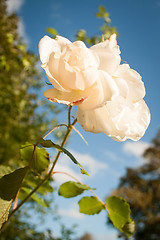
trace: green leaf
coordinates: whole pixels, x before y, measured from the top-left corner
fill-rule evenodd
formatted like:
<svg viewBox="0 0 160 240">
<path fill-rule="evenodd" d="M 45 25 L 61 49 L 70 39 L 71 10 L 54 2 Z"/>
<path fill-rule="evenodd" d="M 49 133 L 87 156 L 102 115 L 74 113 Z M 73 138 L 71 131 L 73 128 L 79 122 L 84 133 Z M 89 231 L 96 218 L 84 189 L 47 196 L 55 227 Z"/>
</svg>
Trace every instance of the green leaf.
<svg viewBox="0 0 160 240">
<path fill-rule="evenodd" d="M 20 150 L 21 159 L 27 163 L 29 164 L 31 161 L 32 160 L 31 168 L 36 172 L 41 173 L 43 171 L 47 170 L 49 166 L 50 161 L 48 151 L 47 153 L 46 149 L 35 146 L 35 148 L 34 150 L 34 145 L 29 143 L 26 143 L 24 146 L 23 144 Z"/>
<path fill-rule="evenodd" d="M 35 201 L 40 205 L 43 207 L 48 207 L 43 198 L 38 196 L 36 193 L 33 193 L 31 196 L 31 198 Z M 28 195 L 31 193 L 32 189 L 26 187 L 22 187 L 22 188 L 19 194 L 19 198 L 22 200 Z"/>
<path fill-rule="evenodd" d="M 8 218 L 9 210 L 16 195 L 20 187 L 22 181 L 26 172 L 26 168 L 27 167 L 18 169 L 11 173 L 3 176 L 0 180 L 0 229 L 2 225 Z"/>
<path fill-rule="evenodd" d="M 11 173 L 12 171 L 12 169 L 8 166 L 0 165 L 0 178 L 7 174 Z"/>
<path fill-rule="evenodd" d="M 130 217 L 130 213 L 131 213 L 129 204 L 123 199 L 119 197 L 114 196 L 110 196 L 112 197 L 107 198 L 107 203 L 106 201 L 108 211 L 109 213 L 109 217 L 115 227 L 119 229 L 120 231 L 124 233 L 129 237 L 133 234 L 134 230 L 134 223 L 132 219 Z"/>
<path fill-rule="evenodd" d="M 76 186 L 81 189 L 86 190 L 90 190 L 91 188 L 87 185 L 76 182 L 74 182 L 75 186 Z"/>
<path fill-rule="evenodd" d="M 99 9 L 100 13 L 105 13 L 105 9 L 102 5 L 98 7 L 100 8 Z"/>
<path fill-rule="evenodd" d="M 55 30 L 57 29 L 52 28 L 48 28 L 45 30 L 48 30 L 46 31 L 52 35 L 57 35 L 59 33 Z"/>
<path fill-rule="evenodd" d="M 103 16 L 103 14 L 101 13 L 96 13 L 96 17 L 98 18 L 102 18 Z"/>
<path fill-rule="evenodd" d="M 27 176 L 24 180 L 24 186 L 28 185 L 29 186 L 32 188 L 34 188 L 42 181 L 39 177 L 35 176 L 32 176 L 28 175 Z M 41 193 L 43 195 L 47 194 L 49 192 L 53 192 L 54 190 L 52 186 L 50 185 L 49 181 L 47 181 L 43 183 L 44 184 L 40 186 L 37 190 L 37 192 Z"/>
<path fill-rule="evenodd" d="M 64 183 L 59 187 L 59 191 L 58 193 L 59 195 L 64 197 L 67 198 L 71 198 L 81 194 L 86 190 L 89 190 L 90 188 L 89 186 L 81 184 L 76 182 L 70 181 Z"/>
<path fill-rule="evenodd" d="M 105 209 L 104 205 L 99 201 L 98 200 L 96 197 L 90 196 L 92 197 L 84 197 L 80 200 L 78 204 L 79 204 L 79 210 L 80 212 L 85 214 L 90 215 L 99 214 L 97 213 L 101 212 L 101 210 Z"/>
<path fill-rule="evenodd" d="M 48 140 L 40 139 L 39 144 L 40 144 L 44 147 L 48 148 L 53 147 L 60 151 L 61 152 L 65 153 L 74 163 L 78 165 L 80 169 L 82 174 L 85 174 L 89 176 L 89 174 L 84 170 L 82 166 L 74 157 L 69 151 L 62 147 L 54 143 L 50 140 Z"/>
</svg>

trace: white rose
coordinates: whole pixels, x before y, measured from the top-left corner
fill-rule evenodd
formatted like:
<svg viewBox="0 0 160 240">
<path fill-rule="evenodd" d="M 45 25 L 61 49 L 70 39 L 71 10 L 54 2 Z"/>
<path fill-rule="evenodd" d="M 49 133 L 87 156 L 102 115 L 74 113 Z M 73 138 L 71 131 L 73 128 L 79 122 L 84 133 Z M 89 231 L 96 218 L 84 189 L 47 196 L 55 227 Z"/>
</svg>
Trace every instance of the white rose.
<svg viewBox="0 0 160 240">
<path fill-rule="evenodd" d="M 145 94 L 145 88 L 140 75 L 135 71 L 130 69 L 129 65 L 125 64 L 120 65 L 120 51 L 116 41 L 116 36 L 114 33 L 110 38 L 110 39 L 95 45 L 88 49 L 82 41 L 76 41 L 72 43 L 64 37 L 58 36 L 54 40 L 46 36 L 40 40 L 39 47 L 40 57 L 42 62 L 42 66 L 46 72 L 48 78 L 54 87 L 54 88 L 47 90 L 44 94 L 50 101 L 57 102 L 69 105 L 77 105 L 77 120 L 86 131 L 95 132 L 93 133 L 103 132 L 114 139 L 114 140 L 123 141 L 127 139 L 137 140 L 142 137 L 150 121 L 150 114 L 148 108 L 143 100 L 142 100 Z"/>
</svg>

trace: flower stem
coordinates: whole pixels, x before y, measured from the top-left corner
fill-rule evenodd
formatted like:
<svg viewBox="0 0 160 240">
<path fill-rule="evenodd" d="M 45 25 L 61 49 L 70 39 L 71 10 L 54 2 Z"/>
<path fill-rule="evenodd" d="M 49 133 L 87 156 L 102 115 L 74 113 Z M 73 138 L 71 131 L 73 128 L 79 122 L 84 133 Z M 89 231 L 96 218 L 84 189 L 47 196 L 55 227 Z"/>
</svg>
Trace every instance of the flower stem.
<svg viewBox="0 0 160 240">
<path fill-rule="evenodd" d="M 59 125 L 58 125 L 55 127 L 44 136 L 43 139 L 44 139 L 55 130 L 60 127 L 63 126 L 69 127 L 65 124 L 61 124 Z"/>
<path fill-rule="evenodd" d="M 41 182 L 31 191 L 29 195 L 27 195 L 25 199 L 20 202 L 17 206 L 11 213 L 8 218 L 8 220 L 4 223 L 2 229 L 1 227 L 1 231 L 3 229 L 4 231 L 4 228 L 8 222 L 17 210 L 31 197 L 33 193 L 35 193 L 40 186 L 44 184 L 44 182 L 48 180 L 52 174 L 54 168 L 58 160 L 61 153 L 60 150 L 57 154 L 57 155 L 54 162 L 53 163 L 52 167 L 49 172 Z M 71 127 L 74 126 L 76 124 L 77 120 L 78 119 L 75 119 L 72 124 L 68 125 L 67 128 L 68 128 L 61 145 L 61 147 L 65 147 L 64 146 L 73 128 Z M 52 129 L 43 139 L 47 136 L 54 130 Z M 70 117 L 70 112 L 69 115 Z"/>
</svg>

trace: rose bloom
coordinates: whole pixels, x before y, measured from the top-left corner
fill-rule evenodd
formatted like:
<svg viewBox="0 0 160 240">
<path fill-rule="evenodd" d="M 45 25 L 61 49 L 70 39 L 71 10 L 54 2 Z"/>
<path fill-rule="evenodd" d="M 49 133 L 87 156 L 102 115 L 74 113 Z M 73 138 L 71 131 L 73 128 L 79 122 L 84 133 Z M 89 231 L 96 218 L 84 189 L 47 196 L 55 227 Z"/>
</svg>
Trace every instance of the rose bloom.
<svg viewBox="0 0 160 240">
<path fill-rule="evenodd" d="M 140 75 L 127 64 L 120 64 L 121 60 L 119 47 L 116 40 L 116 36 L 114 33 L 109 39 L 99 43 L 89 48 L 88 49 L 82 41 L 69 42 L 69 40 L 58 35 L 55 40 L 45 35 L 39 42 L 39 48 L 40 58 L 42 62 L 42 67 L 45 71 L 48 78 L 54 87 L 45 91 L 44 95 L 52 102 L 56 102 L 72 106 L 77 105 L 77 120 L 84 130 L 95 133 L 103 132 L 115 140 L 120 141 L 124 141 L 127 139 L 138 140 L 144 135 L 145 131 L 149 124 L 150 120 L 150 113 L 148 108 L 143 99 L 145 95 L 145 88 Z"/>
</svg>

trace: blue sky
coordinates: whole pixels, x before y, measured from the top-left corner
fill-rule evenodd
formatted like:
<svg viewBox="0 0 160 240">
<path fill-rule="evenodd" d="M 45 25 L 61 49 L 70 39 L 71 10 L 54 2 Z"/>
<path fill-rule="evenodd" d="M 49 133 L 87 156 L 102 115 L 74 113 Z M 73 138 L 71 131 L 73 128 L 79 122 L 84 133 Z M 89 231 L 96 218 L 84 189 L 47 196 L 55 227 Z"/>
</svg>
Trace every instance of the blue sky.
<svg viewBox="0 0 160 240">
<path fill-rule="evenodd" d="M 160 0 L 83 0 L 79 1 L 71 0 L 33 0 L 8 0 L 8 12 L 16 11 L 20 17 L 19 32 L 24 39 L 28 43 L 28 48 L 38 54 L 38 42 L 46 33 L 46 28 L 53 27 L 59 32 L 59 34 L 66 37 L 74 42 L 77 30 L 81 29 L 85 29 L 90 36 L 99 33 L 99 28 L 102 24 L 101 20 L 94 17 L 98 9 L 99 5 L 103 5 L 109 11 L 112 22 L 112 26 L 116 26 L 119 33 L 118 43 L 120 46 L 122 59 L 128 62 L 132 68 L 140 73 L 145 84 L 146 90 L 145 100 L 151 111 L 151 123 L 143 138 L 138 142 L 134 142 L 128 141 L 124 143 L 118 143 L 103 134 L 94 134 L 84 132 L 81 127 L 77 125 L 78 130 L 82 133 L 88 143 L 88 147 L 76 133 L 73 134 L 68 146 L 71 151 L 90 173 L 90 177 L 82 177 L 76 167 L 71 165 L 68 159 L 61 158 L 57 168 L 67 170 L 72 172 L 85 183 L 97 188 L 97 193 L 102 199 L 116 187 L 119 181 L 119 177 L 123 175 L 126 167 L 135 167 L 143 163 L 143 159 L 140 156 L 149 144 L 156 133 L 159 127 L 160 110 L 159 106 L 160 102 L 160 81 L 159 77 L 160 61 Z M 102 213 L 97 216 L 86 216 L 78 214 L 78 208 L 76 203 L 79 199 L 78 197 L 72 200 L 55 197 L 58 203 L 60 213 L 63 217 L 64 222 L 69 228 L 73 223 L 78 223 L 78 234 L 81 235 L 85 232 L 89 232 L 96 236 L 95 239 L 100 240 L 106 239 L 113 240 L 117 239 L 114 231 L 106 227 L 106 213 Z M 53 224 L 49 223 L 51 219 L 46 219 L 46 226 L 50 226 L 54 233 L 58 234 L 58 226 L 53 228 Z M 44 98 L 42 93 L 40 98 Z M 58 183 L 61 179 L 57 179 Z"/>
</svg>

